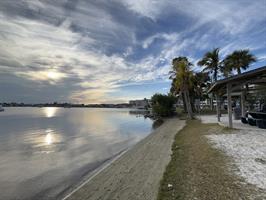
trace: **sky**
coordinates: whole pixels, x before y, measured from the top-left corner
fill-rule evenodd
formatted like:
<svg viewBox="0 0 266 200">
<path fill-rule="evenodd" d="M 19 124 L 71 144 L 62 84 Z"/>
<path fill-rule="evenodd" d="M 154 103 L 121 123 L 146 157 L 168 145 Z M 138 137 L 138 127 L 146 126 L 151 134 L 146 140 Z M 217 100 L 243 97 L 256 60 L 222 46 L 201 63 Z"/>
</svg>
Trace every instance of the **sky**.
<svg viewBox="0 0 266 200">
<path fill-rule="evenodd" d="M 52 102 L 91 103 L 116 103 L 127 102 L 132 99 L 150 98 L 155 92 L 168 93 L 170 85 L 169 74 L 172 59 L 179 56 L 187 56 L 194 65 L 193 70 L 200 71 L 197 62 L 205 52 L 220 47 L 221 59 L 234 50 L 248 48 L 259 60 L 248 69 L 254 69 L 266 65 L 266 0 L 140 0 L 0 0 L 0 102 L 14 102 L 37 103 Z"/>
</svg>

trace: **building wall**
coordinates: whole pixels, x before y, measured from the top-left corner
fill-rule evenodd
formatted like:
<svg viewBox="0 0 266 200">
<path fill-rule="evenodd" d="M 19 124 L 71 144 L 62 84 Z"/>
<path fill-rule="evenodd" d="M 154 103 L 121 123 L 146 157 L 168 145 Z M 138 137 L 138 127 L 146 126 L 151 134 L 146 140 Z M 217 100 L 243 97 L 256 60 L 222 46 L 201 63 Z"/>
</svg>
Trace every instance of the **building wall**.
<svg viewBox="0 0 266 200">
<path fill-rule="evenodd" d="M 133 107 L 143 109 L 150 105 L 150 100 L 146 99 L 142 99 L 144 100 L 133 100 L 129 101 L 129 104 Z"/>
</svg>

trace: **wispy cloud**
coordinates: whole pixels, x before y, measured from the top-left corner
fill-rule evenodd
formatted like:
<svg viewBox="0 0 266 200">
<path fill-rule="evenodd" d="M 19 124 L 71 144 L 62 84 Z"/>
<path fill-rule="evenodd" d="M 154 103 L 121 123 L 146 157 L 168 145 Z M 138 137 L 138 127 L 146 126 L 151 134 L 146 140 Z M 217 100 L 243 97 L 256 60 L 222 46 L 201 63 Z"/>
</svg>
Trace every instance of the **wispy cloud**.
<svg viewBox="0 0 266 200">
<path fill-rule="evenodd" d="M 237 48 L 249 48 L 260 55 L 265 55 L 266 27 L 265 0 L 258 0 L 252 3 L 246 0 L 233 1 L 225 0 L 212 1 L 208 0 L 198 1 L 192 0 L 186 1 L 128 0 L 122 1 L 118 0 L 89 2 L 84 0 L 47 1 L 39 1 L 21 0 L 11 4 L 6 1 L 0 2 L 0 76 L 3 77 L 7 74 L 21 80 L 34 82 L 36 88 L 49 87 L 53 93 L 61 93 L 57 86 L 68 86 L 68 100 L 79 102 L 106 102 L 127 100 L 128 96 L 121 98 L 116 95 L 127 85 L 140 85 L 145 82 L 162 81 L 167 82 L 171 59 L 177 56 L 188 56 L 194 64 L 205 51 L 217 47 L 221 47 L 222 57 Z M 16 100 L 16 92 L 8 99 Z M 28 102 L 35 93 L 28 93 Z M 141 90 L 139 96 L 144 95 L 148 94 Z M 263 59 L 259 59 L 260 64 L 265 61 Z M 5 84 L 11 84 L 5 79 Z M 22 87 L 18 83 L 16 87 Z M 127 96 L 131 95 L 129 90 Z"/>
</svg>

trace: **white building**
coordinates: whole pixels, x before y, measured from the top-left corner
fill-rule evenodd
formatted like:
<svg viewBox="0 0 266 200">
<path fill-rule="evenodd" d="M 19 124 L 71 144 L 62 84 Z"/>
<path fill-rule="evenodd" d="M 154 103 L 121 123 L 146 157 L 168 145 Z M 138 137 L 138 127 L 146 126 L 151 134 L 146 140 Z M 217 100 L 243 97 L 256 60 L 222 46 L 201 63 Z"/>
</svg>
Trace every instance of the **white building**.
<svg viewBox="0 0 266 200">
<path fill-rule="evenodd" d="M 144 109 L 148 107 L 149 105 L 150 107 L 151 101 L 151 100 L 145 98 L 142 100 L 133 100 L 129 101 L 130 106 L 131 106 L 138 109 Z"/>
</svg>

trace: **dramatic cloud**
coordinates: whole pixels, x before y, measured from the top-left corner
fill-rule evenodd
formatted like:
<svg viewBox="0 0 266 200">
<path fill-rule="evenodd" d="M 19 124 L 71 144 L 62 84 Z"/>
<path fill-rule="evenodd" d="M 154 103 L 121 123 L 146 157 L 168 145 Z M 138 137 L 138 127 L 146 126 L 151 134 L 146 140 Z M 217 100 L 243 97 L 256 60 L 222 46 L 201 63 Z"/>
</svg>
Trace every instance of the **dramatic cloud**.
<svg viewBox="0 0 266 200">
<path fill-rule="evenodd" d="M 217 47 L 221 47 L 222 57 L 236 49 L 243 48 L 248 48 L 260 59 L 252 68 L 260 67 L 266 63 L 266 0 L 258 0 L 254 1 L 244 0 L 233 1 L 227 0 L 220 0 L 216 1 L 208 0 L 197 1 L 193 0 L 184 1 L 128 0 L 101 0 L 93 2 L 82 0 L 64 0 L 60 1 L 44 0 L 23 0 L 14 2 L 0 1 L 0 92 L 3 94 L 0 101 L 23 101 L 28 102 L 65 101 L 91 103 L 110 102 L 123 102 L 131 99 L 149 97 L 154 91 L 167 92 L 166 88 L 169 88 L 168 73 L 172 59 L 177 56 L 188 56 L 194 64 L 208 50 Z M 195 65 L 194 70 L 200 70 Z"/>
</svg>

